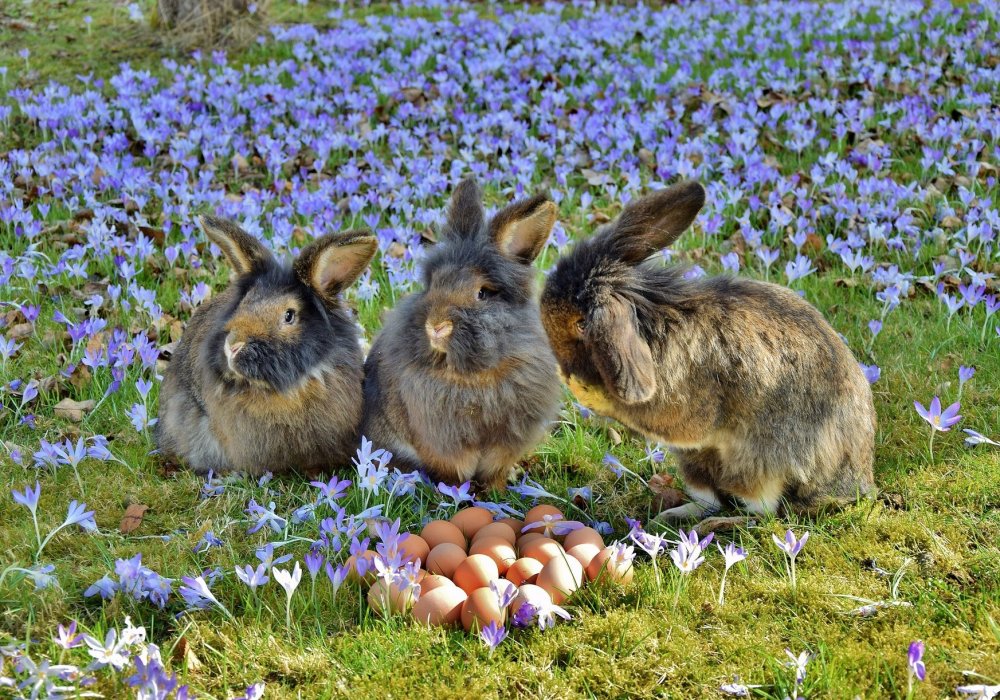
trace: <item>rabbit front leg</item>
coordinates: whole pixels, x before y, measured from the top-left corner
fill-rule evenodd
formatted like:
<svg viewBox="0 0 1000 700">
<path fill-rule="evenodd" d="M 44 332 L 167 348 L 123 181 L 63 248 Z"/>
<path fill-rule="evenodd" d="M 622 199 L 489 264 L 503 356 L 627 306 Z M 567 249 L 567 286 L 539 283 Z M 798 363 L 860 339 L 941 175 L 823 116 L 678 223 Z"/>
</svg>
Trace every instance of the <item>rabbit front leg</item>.
<svg viewBox="0 0 1000 700">
<path fill-rule="evenodd" d="M 700 519 L 719 510 L 721 505 L 715 486 L 715 476 L 719 468 L 719 454 L 714 448 L 691 450 L 676 450 L 675 452 L 684 481 L 685 493 L 691 500 L 687 503 L 663 511 L 655 519 L 661 522 L 678 521 L 693 519 Z"/>
</svg>

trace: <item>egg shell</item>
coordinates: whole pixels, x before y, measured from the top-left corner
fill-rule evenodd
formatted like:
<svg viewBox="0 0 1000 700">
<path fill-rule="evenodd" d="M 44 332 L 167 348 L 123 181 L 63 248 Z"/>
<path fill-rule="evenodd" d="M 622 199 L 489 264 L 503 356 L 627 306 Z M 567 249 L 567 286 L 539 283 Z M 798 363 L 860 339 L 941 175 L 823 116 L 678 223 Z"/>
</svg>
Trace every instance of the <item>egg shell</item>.
<svg viewBox="0 0 1000 700">
<path fill-rule="evenodd" d="M 424 539 L 416 534 L 409 533 L 399 541 L 398 548 L 403 557 L 403 561 L 407 562 L 419 559 L 421 563 L 426 563 L 430 548 Z"/>
<path fill-rule="evenodd" d="M 472 545 L 482 539 L 490 537 L 498 537 L 506 541 L 513 546 L 516 541 L 516 534 L 512 528 L 507 524 L 502 522 L 493 522 L 480 529 L 472 538 Z"/>
<path fill-rule="evenodd" d="M 414 603 L 413 595 L 414 591 L 410 586 L 403 591 L 398 584 L 394 583 L 387 588 L 384 579 L 378 579 L 372 585 L 367 594 L 367 599 L 370 607 L 378 614 L 385 615 L 385 607 L 388 602 L 389 611 L 393 613 L 400 613 L 408 611 Z"/>
<path fill-rule="evenodd" d="M 551 596 L 542 588 L 536 585 L 530 584 L 525 584 L 520 586 L 516 595 L 510 606 L 510 611 L 511 615 L 515 615 L 520 607 L 525 603 L 529 603 L 538 608 L 546 607 L 552 603 Z"/>
<path fill-rule="evenodd" d="M 421 590 L 421 595 L 423 595 L 442 586 L 454 586 L 453 582 L 450 578 L 437 574 L 429 574 L 420 580 Z"/>
<path fill-rule="evenodd" d="M 459 510 L 452 516 L 451 521 L 463 534 L 467 539 L 471 539 L 479 530 L 493 522 L 493 518 L 492 513 L 484 508 L 478 507 L 470 507 Z"/>
<path fill-rule="evenodd" d="M 631 562 L 623 562 L 615 564 L 612 558 L 614 547 L 606 547 L 597 554 L 586 567 L 586 572 L 589 580 L 597 582 L 612 581 L 625 585 L 631 582 L 634 576 L 634 569 Z"/>
<path fill-rule="evenodd" d="M 512 545 L 504 539 L 497 537 L 491 537 L 478 540 L 472 544 L 469 551 L 470 555 L 480 554 L 484 554 L 492 559 L 497 566 L 499 576 L 503 576 L 511 565 L 516 561 L 517 557 L 514 549 Z"/>
<path fill-rule="evenodd" d="M 347 580 L 354 582 L 362 582 L 369 585 L 375 580 L 377 573 L 374 567 L 374 558 L 377 553 L 372 550 L 365 550 L 360 556 L 368 561 L 368 568 L 363 578 L 359 575 L 356 563 L 358 557 L 352 555 L 347 559 L 345 563 L 348 568 Z"/>
<path fill-rule="evenodd" d="M 481 587 L 488 586 L 489 582 L 499 577 L 498 567 L 492 558 L 484 554 L 473 554 L 459 564 L 452 577 L 454 583 L 468 594 Z"/>
<path fill-rule="evenodd" d="M 521 535 L 521 530 L 524 524 L 524 521 L 509 517 L 507 518 L 503 518 L 494 522 L 505 524 L 512 528 L 516 535 Z"/>
<path fill-rule="evenodd" d="M 525 545 L 520 546 L 520 556 L 532 558 L 536 559 L 544 565 L 548 563 L 552 558 L 564 556 L 564 551 L 561 545 L 549 538 L 540 538 L 532 540 Z"/>
<path fill-rule="evenodd" d="M 422 594 L 413 606 L 411 613 L 420 624 L 431 626 L 442 626 L 453 625 L 459 622 L 463 605 L 467 598 L 467 594 L 461 589 L 455 586 L 441 586 L 425 594 Z"/>
<path fill-rule="evenodd" d="M 441 543 L 451 543 L 456 545 L 466 551 L 467 544 L 464 536 L 457 526 L 447 521 L 441 520 L 436 520 L 428 523 L 421 532 L 420 536 L 426 543 L 431 551 Z"/>
<path fill-rule="evenodd" d="M 563 557 L 555 557 L 545 564 L 537 579 L 537 585 L 547 591 L 556 605 L 560 604 L 582 586 L 586 577 L 583 566 L 573 557 L 567 556 Z"/>
<path fill-rule="evenodd" d="M 522 548 L 528 543 L 534 540 L 541 538 L 546 538 L 543 534 L 539 532 L 533 532 L 531 533 L 523 534 L 518 537 L 516 544 L 518 548 Z M 546 539 L 552 539 L 551 537 Z"/>
<path fill-rule="evenodd" d="M 442 575 L 449 578 L 453 577 L 457 568 L 468 556 L 462 547 L 450 542 L 445 542 L 438 545 L 431 550 L 427 558 L 426 567 L 429 573 Z"/>
<path fill-rule="evenodd" d="M 541 504 L 534 507 L 527 512 L 524 520 L 525 524 L 529 525 L 542 520 L 545 515 L 550 515 L 563 516 L 562 512 L 554 506 L 546 504 Z M 529 532 L 534 531 L 529 529 Z"/>
<path fill-rule="evenodd" d="M 572 531 L 566 535 L 563 543 L 568 552 L 568 550 L 580 544 L 589 543 L 595 545 L 598 549 L 602 549 L 606 546 L 603 537 L 596 530 L 590 527 L 585 527 Z"/>
<path fill-rule="evenodd" d="M 508 569 L 505 574 L 505 578 L 510 581 L 515 585 L 520 586 L 524 584 L 534 584 L 543 566 L 538 560 L 526 557 L 522 557 L 514 562 Z"/>
<path fill-rule="evenodd" d="M 567 554 L 579 561 L 585 570 L 596 555 L 603 549 L 589 542 L 585 542 L 567 549 Z"/>
<path fill-rule="evenodd" d="M 498 626 L 503 624 L 506 616 L 505 611 L 500 609 L 496 594 L 489 587 L 482 587 L 473 591 L 468 597 L 461 610 L 461 622 L 466 631 L 478 630 L 487 626 L 494 621 Z"/>
</svg>

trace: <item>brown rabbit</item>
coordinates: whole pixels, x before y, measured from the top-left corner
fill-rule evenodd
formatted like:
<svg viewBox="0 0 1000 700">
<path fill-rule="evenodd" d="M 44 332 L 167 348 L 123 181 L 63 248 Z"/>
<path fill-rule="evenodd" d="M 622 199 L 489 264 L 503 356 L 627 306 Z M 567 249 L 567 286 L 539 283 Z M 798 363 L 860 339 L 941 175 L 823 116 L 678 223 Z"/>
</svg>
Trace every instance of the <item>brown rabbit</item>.
<svg viewBox="0 0 1000 700">
<path fill-rule="evenodd" d="M 567 385 L 581 403 L 674 450 L 691 502 L 659 514 L 666 519 L 700 517 L 720 506 L 722 497 L 736 498 L 750 512 L 775 512 L 783 502 L 800 511 L 854 499 L 873 488 L 873 447 L 876 419 L 869 385 L 847 346 L 816 309 L 790 290 L 774 284 L 726 276 L 687 280 L 682 268 L 663 266 L 646 259 L 675 241 L 692 222 L 705 201 L 701 185 L 687 181 L 628 204 L 620 216 L 557 262 L 542 295 L 542 319 Z"/>
<path fill-rule="evenodd" d="M 374 236 L 360 230 L 320 237 L 304 248 L 291 266 L 280 265 L 263 244 L 232 222 L 205 216 L 198 221 L 209 239 L 219 246 L 238 277 L 225 291 L 196 309 L 164 375 L 159 397 L 160 411 L 155 435 L 162 455 L 183 458 L 195 471 L 240 471 L 252 474 L 300 469 L 310 471 L 349 465 L 361 416 L 363 365 L 357 330 L 338 294 L 359 276 L 373 256 L 377 246 Z"/>
<path fill-rule="evenodd" d="M 519 459 L 539 442 L 558 413 L 560 388 L 556 364 L 540 322 L 532 263 L 546 243 L 557 217 L 556 205 L 542 195 L 510 204 L 487 223 L 475 181 L 465 180 L 455 189 L 442 238 L 423 264 L 424 289 L 402 299 L 386 321 L 365 363 L 365 414 L 361 431 L 378 447 L 392 451 L 394 464 L 411 469 L 423 468 L 433 478 L 454 484 L 473 479 L 484 487 L 503 488 Z"/>
</svg>

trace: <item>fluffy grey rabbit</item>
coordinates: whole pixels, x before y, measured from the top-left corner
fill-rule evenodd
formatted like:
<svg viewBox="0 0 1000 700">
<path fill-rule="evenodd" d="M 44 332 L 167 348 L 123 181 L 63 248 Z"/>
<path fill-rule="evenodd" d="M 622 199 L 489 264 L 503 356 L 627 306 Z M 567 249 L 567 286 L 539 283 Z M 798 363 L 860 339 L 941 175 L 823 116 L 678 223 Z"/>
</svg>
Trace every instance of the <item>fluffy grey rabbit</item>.
<svg viewBox="0 0 1000 700">
<path fill-rule="evenodd" d="M 542 195 L 511 204 L 486 223 L 479 190 L 473 180 L 465 180 L 455 189 L 441 239 L 423 264 L 423 290 L 405 297 L 390 314 L 365 363 L 363 434 L 378 447 L 390 450 L 401 468 L 424 469 L 432 478 L 453 484 L 473 480 L 488 488 L 504 488 L 517 461 L 543 438 L 559 407 L 560 387 L 555 361 L 541 325 L 535 291 L 535 271 L 531 264 L 545 245 L 558 215 L 555 204 Z"/>
<path fill-rule="evenodd" d="M 361 415 L 362 358 L 356 328 L 338 294 L 361 274 L 378 248 L 375 237 L 365 231 L 323 235 L 305 247 L 292 265 L 281 265 L 262 243 L 231 221 L 204 216 L 198 221 L 209 239 L 217 244 L 238 276 L 228 288 L 194 311 L 164 376 L 159 395 L 159 421 L 156 427 L 156 441 L 163 456 L 183 459 L 194 471 L 240 471 L 252 474 L 300 469 L 310 471 L 348 465 L 354 449 Z"/>
</svg>

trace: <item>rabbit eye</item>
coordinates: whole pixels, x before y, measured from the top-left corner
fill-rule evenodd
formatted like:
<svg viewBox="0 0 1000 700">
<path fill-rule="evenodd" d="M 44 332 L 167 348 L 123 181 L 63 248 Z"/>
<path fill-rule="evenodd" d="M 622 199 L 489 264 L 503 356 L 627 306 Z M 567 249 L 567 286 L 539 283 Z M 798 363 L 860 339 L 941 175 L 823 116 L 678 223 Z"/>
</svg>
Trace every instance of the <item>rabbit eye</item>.
<svg viewBox="0 0 1000 700">
<path fill-rule="evenodd" d="M 586 330 L 586 324 L 584 318 L 580 318 L 575 321 L 575 329 L 577 333 L 581 336 L 585 334 Z"/>
<path fill-rule="evenodd" d="M 289 324 L 293 323 L 295 319 L 295 309 L 286 309 L 284 316 L 284 323 Z"/>
<path fill-rule="evenodd" d="M 496 290 L 491 289 L 486 287 L 479 288 L 477 295 L 477 300 L 485 300 L 493 297 L 497 294 Z"/>
</svg>

